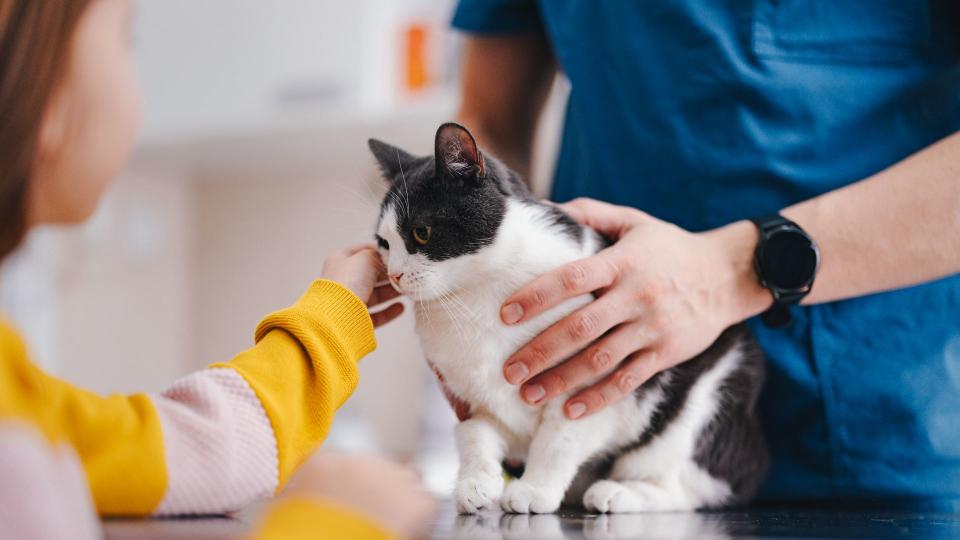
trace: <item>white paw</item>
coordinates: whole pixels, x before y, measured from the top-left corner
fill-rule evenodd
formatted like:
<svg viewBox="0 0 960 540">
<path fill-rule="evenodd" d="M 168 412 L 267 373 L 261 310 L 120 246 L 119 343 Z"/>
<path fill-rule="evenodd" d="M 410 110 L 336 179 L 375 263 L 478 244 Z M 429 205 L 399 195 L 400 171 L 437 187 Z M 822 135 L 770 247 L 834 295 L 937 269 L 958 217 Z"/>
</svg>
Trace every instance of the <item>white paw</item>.
<svg viewBox="0 0 960 540">
<path fill-rule="evenodd" d="M 481 472 L 459 479 L 455 488 L 454 497 L 458 512 L 462 514 L 476 514 L 479 510 L 494 508 L 503 490 L 503 475 L 485 473 Z"/>
<path fill-rule="evenodd" d="M 545 488 L 539 488 L 521 480 L 514 480 L 507 485 L 501 500 L 502 509 L 506 512 L 519 513 L 552 513 L 558 509 L 564 493 Z"/>
<path fill-rule="evenodd" d="M 583 503 L 587 510 L 603 513 L 637 512 L 642 510 L 638 495 L 622 484 L 618 482 L 607 480 L 601 480 L 594 483 L 584 494 Z"/>
</svg>

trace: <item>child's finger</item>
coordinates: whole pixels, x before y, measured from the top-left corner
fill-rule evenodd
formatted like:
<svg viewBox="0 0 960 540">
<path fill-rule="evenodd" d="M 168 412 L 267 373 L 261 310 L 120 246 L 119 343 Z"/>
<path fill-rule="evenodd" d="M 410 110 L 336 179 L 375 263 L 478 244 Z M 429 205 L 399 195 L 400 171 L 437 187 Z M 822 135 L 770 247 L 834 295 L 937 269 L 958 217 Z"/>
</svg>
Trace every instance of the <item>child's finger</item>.
<svg viewBox="0 0 960 540">
<path fill-rule="evenodd" d="M 369 306 L 374 307 L 385 302 L 396 298 L 402 294 L 395 289 L 389 282 L 383 285 L 378 285 L 374 290 L 368 302 Z"/>
<path fill-rule="evenodd" d="M 380 311 L 375 313 L 371 313 L 372 320 L 375 327 L 379 327 L 388 323 L 400 316 L 404 310 L 404 304 L 397 302 Z"/>
<path fill-rule="evenodd" d="M 343 250 L 344 255 L 348 257 L 356 254 L 366 249 L 375 250 L 376 248 L 372 244 L 367 243 L 355 245 L 348 247 Z"/>
</svg>

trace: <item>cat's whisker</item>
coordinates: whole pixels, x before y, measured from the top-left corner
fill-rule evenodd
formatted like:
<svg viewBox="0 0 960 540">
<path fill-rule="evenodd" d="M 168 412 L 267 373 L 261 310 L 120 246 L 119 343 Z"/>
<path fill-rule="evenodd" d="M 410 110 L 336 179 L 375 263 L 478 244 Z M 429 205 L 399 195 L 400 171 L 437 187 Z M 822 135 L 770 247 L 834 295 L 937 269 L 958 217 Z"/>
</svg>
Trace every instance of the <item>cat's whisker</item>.
<svg viewBox="0 0 960 540">
<path fill-rule="evenodd" d="M 461 340 L 466 341 L 466 335 L 458 320 L 457 314 L 452 310 L 442 295 L 436 297 L 441 308 L 447 315 L 449 320 L 460 337 Z"/>
<path fill-rule="evenodd" d="M 469 308 L 459 295 L 452 289 L 448 287 L 443 287 L 440 292 L 443 296 L 447 296 L 454 300 L 461 306 L 465 309 L 468 314 L 474 315 L 473 311 Z"/>
<path fill-rule="evenodd" d="M 458 315 L 465 315 L 465 312 L 457 305 L 448 300 L 448 296 L 452 291 L 446 287 L 441 286 L 439 287 L 432 303 L 439 306 L 445 313 L 447 317 L 454 326 L 461 339 L 466 339 L 466 331 L 460 323 Z M 427 268 L 423 271 L 429 275 L 436 275 L 436 271 L 431 268 Z M 430 306 L 424 306 L 424 308 L 429 313 Z"/>
<path fill-rule="evenodd" d="M 469 308 L 469 307 L 463 300 L 456 292 L 451 290 L 449 293 L 454 299 L 470 313 L 473 314 L 473 310 Z"/>
<path fill-rule="evenodd" d="M 453 323 L 457 328 L 461 338 L 465 339 L 467 335 L 472 335 L 469 329 L 464 328 L 459 320 L 461 317 L 468 320 L 475 326 L 477 322 L 476 315 L 466 306 L 456 293 L 448 288 L 441 288 L 437 298 Z"/>
<path fill-rule="evenodd" d="M 471 323 L 475 322 L 474 315 L 461 301 L 458 300 L 452 292 L 453 291 L 442 294 L 439 298 L 443 299 L 447 304 L 451 306 L 457 315 L 461 315 L 465 318 L 470 320 Z"/>
<path fill-rule="evenodd" d="M 375 202 L 381 198 L 375 194 L 366 182 L 362 183 L 366 188 L 370 198 L 365 197 L 364 194 L 348 187 L 348 186 L 341 184 L 334 184 L 335 188 L 340 190 L 344 193 L 353 197 L 365 207 L 370 208 L 372 212 L 378 204 Z"/>
<path fill-rule="evenodd" d="M 475 324 L 478 320 L 478 315 L 461 299 L 457 293 L 451 290 L 446 293 L 446 296 L 453 302 L 460 306 L 461 312 L 467 315 L 471 322 Z"/>
<path fill-rule="evenodd" d="M 422 297 L 422 291 L 419 289 L 417 289 L 417 302 L 419 311 L 423 312 L 432 331 L 436 331 L 435 330 L 430 313 L 430 307 L 424 304 Z"/>
<path fill-rule="evenodd" d="M 328 208 L 324 208 L 330 212 L 346 212 L 364 216 L 368 218 L 371 214 L 371 210 L 365 210 L 357 209 L 346 207 L 332 207 Z"/>
<path fill-rule="evenodd" d="M 408 216 L 410 215 L 409 194 L 405 178 L 405 175 L 399 153 L 399 149 L 397 149 L 397 159 L 400 170 L 402 183 L 403 185 L 405 194 L 406 214 Z"/>
<path fill-rule="evenodd" d="M 371 206 L 355 206 L 348 204 L 343 204 L 344 201 L 331 202 L 317 204 L 318 208 L 328 211 L 350 210 L 356 212 L 364 212 L 368 217 L 377 215 L 377 210 Z"/>
<path fill-rule="evenodd" d="M 454 318 L 457 322 L 457 326 L 460 330 L 461 335 L 464 336 L 465 341 L 468 337 L 472 337 L 473 335 L 472 331 L 474 327 L 469 327 L 465 325 L 465 321 L 461 321 L 461 317 L 454 313 Z M 451 304 L 449 300 L 446 300 L 447 304 L 453 308 L 453 311 L 459 311 L 455 305 Z"/>
<path fill-rule="evenodd" d="M 364 190 L 369 197 L 369 202 L 370 202 L 379 206 L 379 201 L 381 201 L 383 197 L 383 191 L 377 191 L 372 188 L 372 183 L 365 180 L 359 183 L 364 187 Z M 358 191 L 354 192 L 357 196 L 363 198 L 364 195 Z M 347 187 L 341 184 L 336 184 L 341 187 Z M 376 185 L 382 185 L 381 183 Z"/>
<path fill-rule="evenodd" d="M 392 191 L 387 194 L 393 201 L 397 208 L 399 213 L 403 213 L 404 211 L 403 204 L 398 195 Z"/>
<path fill-rule="evenodd" d="M 326 229 L 329 230 L 341 232 L 345 231 L 354 232 L 362 232 L 367 237 L 365 241 L 369 241 L 369 228 L 363 225 L 352 223 L 339 223 Z"/>
</svg>

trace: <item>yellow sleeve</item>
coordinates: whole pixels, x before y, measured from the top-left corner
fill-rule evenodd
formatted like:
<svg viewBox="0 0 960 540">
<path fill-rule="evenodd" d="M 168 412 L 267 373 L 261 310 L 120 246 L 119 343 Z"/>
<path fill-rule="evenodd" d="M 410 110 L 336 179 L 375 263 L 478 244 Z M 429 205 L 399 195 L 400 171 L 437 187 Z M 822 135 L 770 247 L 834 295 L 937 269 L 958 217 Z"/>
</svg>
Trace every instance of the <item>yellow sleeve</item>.
<svg viewBox="0 0 960 540">
<path fill-rule="evenodd" d="M 318 499 L 298 498 L 291 498 L 276 503 L 269 509 L 250 540 L 338 540 L 342 539 L 361 540 L 384 540 L 396 537 L 375 523 L 357 514 Z"/>
<path fill-rule="evenodd" d="M 82 463 L 98 513 L 115 515 L 143 515 L 151 513 L 163 497 L 167 480 L 162 435 L 159 419 L 149 397 L 143 394 L 127 396 L 115 395 L 104 398 L 49 376 L 30 362 L 23 344 L 11 328 L 0 323 L 0 417 L 24 420 L 36 425 L 51 443 L 67 443 L 75 449 Z"/>
<path fill-rule="evenodd" d="M 332 281 L 321 280 L 314 283 L 304 296 L 293 306 L 270 315 L 261 322 L 256 331 L 257 345 L 229 362 L 210 366 L 232 368 L 242 375 L 258 396 L 270 420 L 278 446 L 279 474 L 278 493 L 298 467 L 317 447 L 329 430 L 335 412 L 352 393 L 358 382 L 357 361 L 376 348 L 372 322 L 365 304 L 348 289 Z"/>
<path fill-rule="evenodd" d="M 346 400 L 358 383 L 357 361 L 376 347 L 372 323 L 365 305 L 347 289 L 331 281 L 317 281 L 295 306 L 267 316 L 256 331 L 257 344 L 230 362 L 216 365 L 236 370 L 256 392 L 270 420 L 277 443 L 279 463 L 279 489 L 327 433 L 336 409 Z M 102 515 L 150 515 L 162 501 L 169 484 L 161 420 L 150 397 L 145 394 L 100 396 L 50 376 L 30 362 L 24 345 L 13 329 L 0 322 L 0 417 L 25 420 L 38 426 L 51 443 L 65 442 L 74 448 L 82 462 L 98 513 Z"/>
</svg>

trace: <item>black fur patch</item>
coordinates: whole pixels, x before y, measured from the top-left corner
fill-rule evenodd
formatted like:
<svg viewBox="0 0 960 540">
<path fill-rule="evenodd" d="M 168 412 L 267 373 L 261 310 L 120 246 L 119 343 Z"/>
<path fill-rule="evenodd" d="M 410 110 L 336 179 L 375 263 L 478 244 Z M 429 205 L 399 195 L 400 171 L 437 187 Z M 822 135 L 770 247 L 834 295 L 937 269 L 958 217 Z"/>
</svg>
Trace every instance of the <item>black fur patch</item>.
<svg viewBox="0 0 960 540">
<path fill-rule="evenodd" d="M 398 217 L 397 232 L 404 241 L 403 249 L 410 253 L 421 253 L 431 260 L 440 261 L 467 255 L 493 243 L 506 211 L 506 199 L 496 186 L 497 179 L 489 177 L 475 185 L 452 182 L 447 178 L 436 176 L 433 156 L 417 163 L 400 178 L 392 182 L 388 193 L 383 202 L 383 209 L 392 205 Z M 428 226 L 431 230 L 430 240 L 424 245 L 417 243 L 413 236 L 413 229 Z M 402 247 L 390 245 L 388 249 L 397 249 Z"/>
<path fill-rule="evenodd" d="M 411 169 L 417 160 L 416 158 L 405 151 L 376 139 L 369 139 L 368 144 L 369 148 L 376 158 L 384 175 L 391 183 L 398 179 L 404 169 Z"/>
<path fill-rule="evenodd" d="M 585 230 L 560 209 L 536 200 L 531 196 L 519 176 L 497 160 L 481 153 L 467 130 L 455 124 L 444 124 L 437 131 L 434 156 L 417 157 L 381 141 L 370 140 L 369 145 L 389 183 L 389 189 L 381 207 L 381 219 L 387 207 L 393 205 L 398 216 L 398 233 L 404 240 L 404 248 L 410 253 L 421 253 L 431 260 L 441 261 L 473 253 L 493 243 L 505 213 L 508 199 L 513 199 L 545 209 L 559 233 L 568 235 L 581 243 Z M 417 243 L 411 231 L 421 227 L 431 227 L 431 237 L 425 245 Z"/>
<path fill-rule="evenodd" d="M 584 227 L 577 222 L 558 207 L 542 203 L 538 203 L 545 207 L 555 227 L 563 233 L 574 239 L 579 243 L 583 243 L 584 233 Z"/>
<path fill-rule="evenodd" d="M 656 388 L 663 392 L 664 398 L 651 416 L 650 423 L 638 441 L 624 449 L 630 450 L 644 446 L 663 431 L 679 414 L 684 407 L 688 393 L 692 387 L 703 374 L 715 366 L 718 361 L 736 345 L 743 331 L 743 327 L 732 327 L 724 332 L 708 349 L 699 355 L 670 369 L 657 374 L 634 392 L 636 399 L 641 401 L 647 393 Z"/>
<path fill-rule="evenodd" d="M 658 374 L 634 391 L 638 403 L 650 391 L 659 387 L 664 396 L 651 416 L 649 425 L 635 442 L 594 457 L 581 467 L 581 472 L 595 480 L 606 478 L 619 456 L 647 445 L 664 431 L 683 409 L 692 386 L 727 353 L 735 347 L 740 347 L 745 360 L 726 377 L 720 387 L 721 401 L 711 420 L 699 435 L 694 457 L 697 464 L 715 477 L 729 483 L 733 497 L 724 506 L 732 506 L 746 502 L 753 497 L 764 479 L 768 468 L 768 456 L 755 405 L 764 380 L 764 356 L 744 323 L 728 328 L 707 350 L 690 360 Z"/>
<path fill-rule="evenodd" d="M 701 432 L 694 457 L 695 461 L 715 478 L 726 480 L 730 486 L 734 497 L 730 505 L 744 504 L 754 496 L 765 478 L 769 467 L 769 456 L 756 408 L 756 404 L 765 378 L 764 355 L 755 341 L 749 336 L 741 340 L 744 360 L 740 367 L 726 378 L 720 388 L 722 404 L 711 421 Z"/>
</svg>

